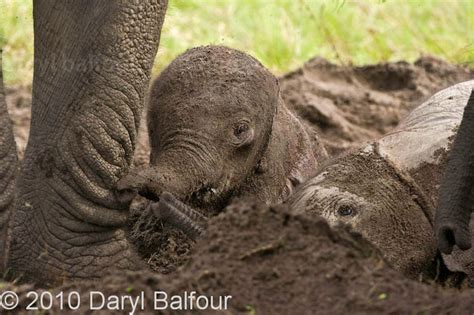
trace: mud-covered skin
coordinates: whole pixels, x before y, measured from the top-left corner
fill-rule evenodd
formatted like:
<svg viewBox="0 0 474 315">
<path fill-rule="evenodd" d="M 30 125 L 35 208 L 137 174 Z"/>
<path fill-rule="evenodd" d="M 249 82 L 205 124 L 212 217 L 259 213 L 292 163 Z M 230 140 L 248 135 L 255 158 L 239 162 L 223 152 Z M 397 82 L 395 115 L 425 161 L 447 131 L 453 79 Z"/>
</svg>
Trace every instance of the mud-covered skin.
<svg viewBox="0 0 474 315">
<path fill-rule="evenodd" d="M 157 49 L 167 1 L 63 1 L 37 0 L 33 5 L 35 44 L 35 65 L 31 129 L 21 172 L 17 180 L 15 207 L 10 221 L 8 238 L 10 245 L 7 264 L 10 278 L 49 285 L 68 279 L 97 278 L 112 268 L 133 270 L 141 267 L 141 262 L 126 238 L 122 228 L 128 216 L 129 200 L 120 197 L 114 190 L 116 182 L 126 173 L 133 159 L 137 130 L 153 62 Z"/>
<path fill-rule="evenodd" d="M 315 171 L 318 161 L 327 157 L 323 147 L 318 147 L 315 154 L 309 137 L 300 121 L 287 109 L 281 98 L 278 80 L 255 59 L 245 53 L 221 46 L 206 46 L 189 50 L 172 62 L 155 81 L 151 90 L 148 112 L 148 126 L 151 149 L 149 168 L 131 174 L 119 182 L 119 188 L 137 188 L 142 195 L 157 200 L 163 191 L 168 191 L 177 198 L 208 214 L 219 212 L 234 196 L 253 196 L 266 203 L 280 202 L 286 199 L 293 190 L 294 185 L 305 180 Z"/>
<path fill-rule="evenodd" d="M 436 251 L 433 234 L 430 223 L 424 214 L 419 203 L 412 198 L 412 191 L 406 186 L 396 170 L 391 167 L 384 158 L 377 153 L 375 144 L 370 144 L 363 149 L 341 158 L 325 168 L 315 177 L 299 189 L 290 199 L 291 206 L 298 212 L 304 212 L 323 216 L 332 225 L 343 223 L 350 225 L 354 230 L 360 232 L 382 250 L 386 258 L 392 263 L 394 267 L 408 275 L 415 277 L 434 258 Z"/>
<path fill-rule="evenodd" d="M 453 138 L 461 121 L 463 110 L 467 103 L 474 81 L 469 81 L 456 85 L 437 93 L 410 113 L 394 130 L 377 141 L 334 161 L 316 176 L 300 187 L 288 201 L 297 212 L 308 212 L 324 216 L 331 224 L 348 223 L 379 247 L 392 265 L 406 274 L 413 277 L 429 268 L 437 253 L 433 224 L 434 211 L 437 200 L 439 186 Z M 470 262 L 459 256 L 445 257 L 445 262 L 450 270 L 461 270 L 469 274 L 469 266 Z M 455 269 L 454 262 L 460 267 Z"/>
<path fill-rule="evenodd" d="M 3 83 L 2 60 L 2 53 L 0 49 L 0 274 L 3 274 L 4 268 L 6 229 L 9 212 L 14 203 L 14 196 L 15 180 L 17 172 L 17 165 L 18 161 L 15 142 L 13 134 L 12 125 L 8 114 Z"/>
<path fill-rule="evenodd" d="M 471 214 L 474 208 L 474 101 L 474 89 L 468 103 L 465 109 L 461 123 L 450 153 L 445 175 L 440 190 L 440 195 L 439 204 L 436 213 L 436 231 L 438 239 L 438 246 L 441 251 L 446 254 L 450 254 L 456 244 L 463 251 L 472 247 L 471 236 L 474 231 L 470 229 Z M 474 257 L 471 257 L 472 263 L 474 266 Z"/>
</svg>

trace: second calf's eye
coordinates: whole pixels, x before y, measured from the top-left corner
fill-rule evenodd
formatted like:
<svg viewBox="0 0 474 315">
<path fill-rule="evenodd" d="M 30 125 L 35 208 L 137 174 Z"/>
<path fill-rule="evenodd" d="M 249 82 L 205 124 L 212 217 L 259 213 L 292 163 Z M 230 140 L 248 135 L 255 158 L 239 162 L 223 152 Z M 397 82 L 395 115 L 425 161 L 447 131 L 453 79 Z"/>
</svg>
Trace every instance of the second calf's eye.
<svg viewBox="0 0 474 315">
<path fill-rule="evenodd" d="M 355 212 L 353 208 L 347 205 L 342 205 L 344 206 L 340 206 L 337 210 L 337 214 L 340 216 L 350 216 L 355 214 Z"/>
</svg>

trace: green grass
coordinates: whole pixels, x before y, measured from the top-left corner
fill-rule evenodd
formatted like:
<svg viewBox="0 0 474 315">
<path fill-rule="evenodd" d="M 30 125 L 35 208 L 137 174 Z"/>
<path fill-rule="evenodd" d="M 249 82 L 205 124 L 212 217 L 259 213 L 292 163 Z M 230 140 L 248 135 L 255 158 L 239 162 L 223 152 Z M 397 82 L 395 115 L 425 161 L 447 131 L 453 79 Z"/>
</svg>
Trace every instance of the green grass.
<svg viewBox="0 0 474 315">
<path fill-rule="evenodd" d="M 191 47 L 208 44 L 222 44 L 249 52 L 260 60 L 275 73 L 280 74 L 297 67 L 307 60 L 317 55 L 338 63 L 351 64 L 362 64 L 401 60 L 413 61 L 421 55 L 427 54 L 437 56 L 455 63 L 466 63 L 474 65 L 474 2 L 470 0 L 418 1 L 397 0 L 379 1 L 356 1 L 280 0 L 170 0 L 169 8 L 162 33 L 161 43 L 154 69 L 155 74 L 179 54 Z M 4 54 L 4 65 L 7 84 L 25 84 L 31 81 L 33 43 L 31 9 L 31 0 L 0 0 L 0 33 L 5 37 Z"/>
</svg>

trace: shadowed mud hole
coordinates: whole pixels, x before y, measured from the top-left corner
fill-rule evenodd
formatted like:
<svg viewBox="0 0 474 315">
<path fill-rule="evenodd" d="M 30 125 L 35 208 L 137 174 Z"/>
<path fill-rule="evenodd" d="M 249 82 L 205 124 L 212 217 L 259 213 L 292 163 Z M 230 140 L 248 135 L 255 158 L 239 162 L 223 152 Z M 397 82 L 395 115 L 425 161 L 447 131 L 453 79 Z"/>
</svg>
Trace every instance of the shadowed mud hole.
<svg viewBox="0 0 474 315">
<path fill-rule="evenodd" d="M 270 207 L 249 201 L 239 201 L 211 220 L 207 234 L 195 244 L 179 232 L 168 227 L 144 212 L 146 201 L 138 199 L 133 206 L 128 235 L 144 259 L 155 272 L 111 274 L 99 283 L 88 282 L 72 284 L 58 289 L 80 289 L 83 295 L 100 288 L 104 294 L 131 294 L 143 291 L 148 298 L 146 310 L 153 310 L 152 291 L 165 290 L 171 295 L 193 290 L 208 295 L 233 295 L 230 305 L 232 313 L 257 314 L 368 313 L 441 313 L 472 314 L 474 310 L 474 292 L 443 288 L 407 279 L 389 267 L 373 247 L 359 236 L 342 227 L 332 229 L 321 219 L 292 215 L 285 206 Z M 281 77 L 282 94 L 287 104 L 312 128 L 321 133 L 325 145 L 333 156 L 355 147 L 368 140 L 376 138 L 393 128 L 405 114 L 437 90 L 474 77 L 474 71 L 462 66 L 454 66 L 426 56 L 413 64 L 403 62 L 361 67 L 336 66 L 318 58 L 309 61 L 301 68 Z M 27 139 L 29 123 L 30 92 L 28 88 L 7 88 L 7 100 L 14 124 L 18 147 L 22 154 Z M 135 162 L 138 166 L 147 162 L 148 142 L 144 124 L 142 124 Z M 16 292 L 26 292 L 29 286 L 15 287 Z M 30 301 L 25 297 L 22 303 Z"/>
</svg>

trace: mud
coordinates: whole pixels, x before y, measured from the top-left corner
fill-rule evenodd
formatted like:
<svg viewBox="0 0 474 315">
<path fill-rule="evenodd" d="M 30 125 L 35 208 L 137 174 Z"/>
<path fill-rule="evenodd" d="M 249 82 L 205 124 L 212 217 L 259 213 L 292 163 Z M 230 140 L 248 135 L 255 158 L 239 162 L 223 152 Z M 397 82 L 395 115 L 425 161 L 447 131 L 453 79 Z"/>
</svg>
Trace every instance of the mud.
<svg viewBox="0 0 474 315">
<path fill-rule="evenodd" d="M 192 248 L 195 242 L 188 238 L 182 231 L 175 228 L 158 219 L 152 214 L 142 213 L 146 211 L 147 199 L 139 197 L 132 206 L 131 214 L 128 226 L 129 230 L 129 239 L 135 246 L 143 259 L 153 271 L 164 274 L 168 274 L 176 270 L 178 266 L 183 265 L 190 257 Z"/>
<path fill-rule="evenodd" d="M 387 63 L 358 67 L 351 67 L 334 65 L 323 59 L 316 58 L 309 61 L 299 69 L 288 74 L 281 78 L 282 94 L 287 105 L 295 111 L 323 135 L 323 141 L 328 151 L 334 155 L 351 148 L 357 147 L 365 141 L 376 138 L 386 133 L 398 124 L 401 118 L 435 92 L 456 83 L 474 78 L 474 70 L 463 66 L 455 66 L 431 57 L 424 57 L 411 64 L 405 62 Z"/>
<path fill-rule="evenodd" d="M 212 219 L 208 231 L 195 247 L 192 257 L 177 273 L 165 276 L 149 272 L 130 273 L 106 276 L 100 283 L 86 282 L 66 285 L 53 292 L 77 290 L 81 293 L 81 313 L 87 313 L 90 291 L 99 290 L 106 295 L 138 295 L 143 291 L 146 298 L 144 308 L 147 314 L 153 312 L 153 291 L 165 290 L 169 295 L 182 295 L 186 291 L 215 297 L 231 295 L 229 314 L 353 314 L 382 313 L 401 314 L 434 313 L 471 314 L 474 310 L 474 292 L 448 290 L 408 280 L 390 267 L 369 243 L 345 227 L 330 228 L 322 219 L 291 214 L 289 209 L 283 206 L 271 207 L 256 203 L 242 201 L 227 208 L 225 212 Z M 21 308 L 32 300 L 23 295 Z M 192 314 L 209 314 L 213 312 L 193 310 Z M 16 288 L 16 292 L 27 291 L 30 287 Z"/>
<path fill-rule="evenodd" d="M 474 310 L 474 292 L 470 290 L 460 291 L 407 279 L 392 269 L 369 243 L 345 228 L 332 229 L 321 219 L 293 215 L 283 205 L 273 208 L 249 202 L 241 202 L 228 207 L 225 212 L 210 220 L 208 232 L 195 244 L 180 233 L 159 222 L 137 220 L 145 209 L 143 200 L 134 204 L 128 232 L 143 258 L 155 272 L 124 273 L 107 275 L 100 283 L 86 282 L 67 285 L 61 289 L 80 289 L 82 295 L 86 297 L 89 291 L 98 289 L 107 294 L 137 294 L 143 290 L 147 298 L 146 310 L 152 312 L 152 291 L 165 290 L 170 294 L 182 294 L 183 290 L 195 290 L 207 295 L 232 294 L 231 314 L 288 314 L 389 313 L 443 313 L 472 314 Z M 361 67 L 338 66 L 321 59 L 312 59 L 301 68 L 281 77 L 282 95 L 288 106 L 304 119 L 306 124 L 323 136 L 323 142 L 334 156 L 391 130 L 406 113 L 436 91 L 453 84 L 474 77 L 474 71 L 462 66 L 456 66 L 431 58 L 422 58 L 412 65 L 404 62 Z M 7 88 L 7 99 L 20 154 L 24 151 L 28 135 L 31 97 L 29 88 Z M 137 146 L 135 165 L 145 165 L 148 161 L 148 142 L 145 123 L 142 123 Z M 14 287 L 16 292 L 26 292 L 30 286 L 16 287 L 10 284 L 0 288 L 4 290 Z M 25 296 L 20 307 L 29 301 Z"/>
</svg>

